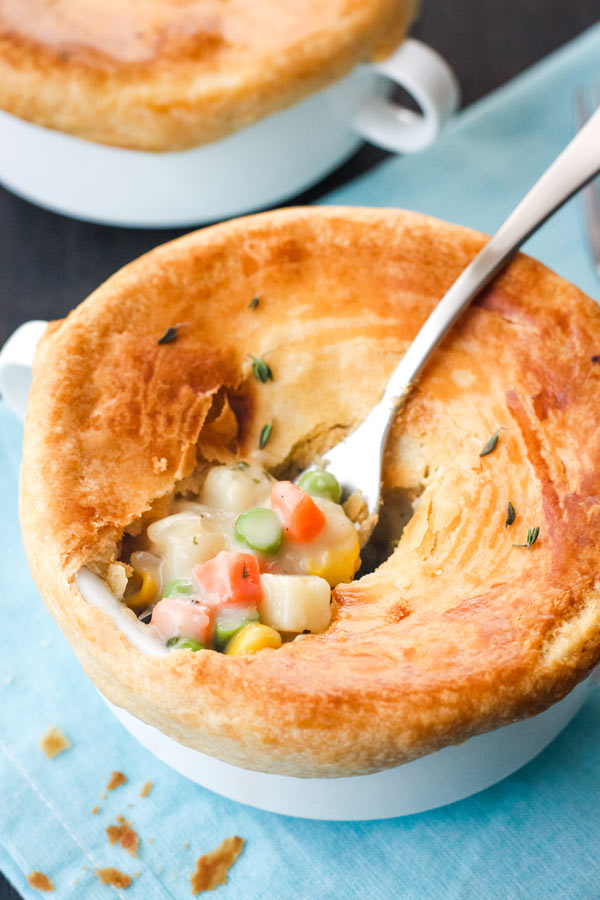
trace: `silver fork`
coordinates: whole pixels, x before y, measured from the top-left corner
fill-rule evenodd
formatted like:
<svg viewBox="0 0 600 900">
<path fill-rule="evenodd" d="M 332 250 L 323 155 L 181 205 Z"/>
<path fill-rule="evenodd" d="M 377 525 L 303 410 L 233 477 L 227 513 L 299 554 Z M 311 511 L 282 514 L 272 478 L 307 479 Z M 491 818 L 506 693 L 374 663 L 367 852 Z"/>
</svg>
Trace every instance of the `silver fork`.
<svg viewBox="0 0 600 900">
<path fill-rule="evenodd" d="M 586 235 L 596 273 L 600 279 L 600 188 L 597 183 L 591 182 L 584 189 L 582 194 Z M 585 90 L 580 87 L 575 93 L 575 113 L 577 126 L 580 130 L 588 120 L 591 112 L 600 105 L 600 86 L 595 91 L 590 93 L 589 100 Z"/>
<path fill-rule="evenodd" d="M 369 516 L 360 531 L 364 543 L 377 521 L 381 497 L 382 460 L 391 423 L 431 355 L 462 313 L 479 293 L 507 263 L 526 239 L 572 196 L 600 172 L 600 108 L 590 118 L 565 149 L 545 172 L 496 233 L 466 268 L 440 301 L 423 325 L 385 387 L 381 399 L 355 431 L 328 452 L 320 464 L 335 475 L 347 495 L 361 493 Z"/>
</svg>

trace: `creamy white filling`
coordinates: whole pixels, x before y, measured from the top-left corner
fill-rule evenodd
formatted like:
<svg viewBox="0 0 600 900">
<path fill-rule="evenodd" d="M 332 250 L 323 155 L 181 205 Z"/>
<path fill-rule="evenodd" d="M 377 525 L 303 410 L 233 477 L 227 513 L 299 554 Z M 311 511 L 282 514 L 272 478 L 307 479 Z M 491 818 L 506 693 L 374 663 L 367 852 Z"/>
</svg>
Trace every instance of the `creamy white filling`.
<svg viewBox="0 0 600 900">
<path fill-rule="evenodd" d="M 115 598 L 104 581 L 86 568 L 81 568 L 76 576 L 76 585 L 85 599 L 89 604 L 107 615 L 118 629 L 132 645 L 145 654 L 152 657 L 165 656 L 167 651 L 164 645 L 154 634 L 154 630 L 140 622 L 130 610 Z"/>
<path fill-rule="evenodd" d="M 165 595 L 168 583 L 177 580 L 191 582 L 190 600 L 214 606 L 205 591 L 200 573 L 194 574 L 196 567 L 213 559 L 222 551 L 252 553 L 260 559 L 263 599 L 259 606 L 260 622 L 284 633 L 323 632 L 331 620 L 330 590 L 338 581 L 351 579 L 358 559 L 358 541 L 355 528 L 338 503 L 317 497 L 312 498 L 325 515 L 325 524 L 313 540 L 304 543 L 285 537 L 280 548 L 271 553 L 256 551 L 236 534 L 236 523 L 240 515 L 255 507 L 271 508 L 270 496 L 275 480 L 259 466 L 240 464 L 235 466 L 217 466 L 209 472 L 198 500 L 177 499 L 173 502 L 169 515 L 150 524 L 128 561 L 138 575 L 140 587 L 135 594 L 128 594 L 130 606 L 140 615 Z M 112 595 L 106 584 L 86 570 L 78 574 L 78 585 L 90 603 L 107 614 L 132 644 L 150 655 L 161 655 L 166 652 L 155 628 L 141 623 L 127 606 Z"/>
<path fill-rule="evenodd" d="M 275 480 L 257 466 L 241 467 L 214 467 L 207 477 L 200 502 L 181 500 L 175 501 L 170 515 L 151 524 L 147 531 L 149 552 L 161 560 L 160 571 L 162 589 L 175 578 L 191 579 L 194 566 L 212 559 L 222 550 L 233 552 L 255 552 L 235 537 L 235 523 L 239 515 L 255 506 L 270 508 L 270 493 Z M 333 550 L 338 554 L 352 554 L 356 549 L 356 531 L 341 506 L 328 499 L 313 497 L 314 501 L 326 516 L 326 525 L 309 544 L 284 540 L 284 546 L 274 555 L 256 553 L 261 559 L 263 569 L 274 575 L 311 575 L 325 573 L 328 567 L 328 554 Z"/>
</svg>

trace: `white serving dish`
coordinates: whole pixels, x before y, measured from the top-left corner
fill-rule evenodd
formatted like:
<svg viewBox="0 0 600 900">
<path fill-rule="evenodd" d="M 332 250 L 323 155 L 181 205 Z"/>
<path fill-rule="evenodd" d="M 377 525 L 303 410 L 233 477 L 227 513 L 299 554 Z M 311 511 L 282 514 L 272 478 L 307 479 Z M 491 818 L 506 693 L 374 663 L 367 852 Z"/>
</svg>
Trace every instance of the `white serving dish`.
<svg viewBox="0 0 600 900">
<path fill-rule="evenodd" d="M 417 40 L 408 39 L 383 63 L 361 66 L 344 79 L 289 108 L 272 115 L 217 142 L 181 152 L 151 153 L 105 146 L 35 125 L 0 110 L 0 181 L 12 191 L 44 207 L 78 218 L 114 225 L 146 227 L 172 227 L 209 222 L 277 204 L 310 187 L 354 153 L 363 138 L 395 152 L 413 152 L 429 145 L 458 104 L 459 88 L 451 69 L 437 53 Z M 421 116 L 387 99 L 391 88 L 395 83 L 409 92 L 421 107 Z"/>
<path fill-rule="evenodd" d="M 489 787 L 516 771 L 540 753 L 562 730 L 579 710 L 587 697 L 593 680 L 591 675 L 562 700 L 537 716 L 509 725 L 401 766 L 369 775 L 330 779 L 305 779 L 261 773 L 236 767 L 184 746 L 106 700 L 116 717 L 143 746 L 169 766 L 200 785 L 226 797 L 260 809 L 287 815 L 321 820 L 368 820 L 409 815 L 455 802 Z M 0 391 L 7 403 L 20 417 L 24 417 L 34 349 L 47 323 L 37 321 L 27 323 L 16 331 L 0 352 Z M 78 587 L 88 602 L 106 612 L 129 639 L 146 652 L 158 655 L 166 651 L 157 642 L 145 635 L 142 626 L 130 618 L 100 579 L 84 569 L 77 576 Z"/>
</svg>

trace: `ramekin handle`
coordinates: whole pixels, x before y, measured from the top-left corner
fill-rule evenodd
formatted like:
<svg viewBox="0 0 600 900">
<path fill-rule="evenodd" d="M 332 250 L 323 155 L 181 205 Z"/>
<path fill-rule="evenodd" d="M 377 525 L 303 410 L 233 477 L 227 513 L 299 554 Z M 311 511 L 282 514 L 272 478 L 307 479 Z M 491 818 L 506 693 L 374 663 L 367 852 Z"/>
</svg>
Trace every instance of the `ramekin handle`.
<svg viewBox="0 0 600 900">
<path fill-rule="evenodd" d="M 32 320 L 21 325 L 11 336 L 0 351 L 0 393 L 7 404 L 20 419 L 24 419 L 32 376 L 32 368 L 36 347 L 48 324 L 45 320 Z"/>
<path fill-rule="evenodd" d="M 434 141 L 444 123 L 458 107 L 460 96 L 460 89 L 454 72 L 443 58 L 430 47 L 415 39 L 407 39 L 389 58 L 371 67 L 379 75 L 405 89 L 415 100 L 421 108 L 421 113 L 417 113 L 382 96 L 371 96 L 364 101 L 353 121 L 354 129 L 368 141 L 393 152 L 411 153 L 424 149 Z"/>
</svg>

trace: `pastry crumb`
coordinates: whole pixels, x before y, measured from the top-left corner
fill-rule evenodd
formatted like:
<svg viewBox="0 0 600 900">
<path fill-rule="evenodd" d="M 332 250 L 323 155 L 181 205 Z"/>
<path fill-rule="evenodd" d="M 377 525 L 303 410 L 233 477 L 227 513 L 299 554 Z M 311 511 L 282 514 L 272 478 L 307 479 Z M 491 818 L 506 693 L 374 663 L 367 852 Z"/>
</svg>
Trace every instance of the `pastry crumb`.
<svg viewBox="0 0 600 900">
<path fill-rule="evenodd" d="M 153 782 L 149 780 L 145 782 L 140 792 L 140 797 L 147 797 L 151 791 L 153 787 Z"/>
<path fill-rule="evenodd" d="M 126 776 L 122 773 L 117 771 L 113 771 L 110 779 L 106 787 L 106 791 L 112 791 L 119 786 L 123 784 L 127 781 Z"/>
<path fill-rule="evenodd" d="M 62 752 L 70 748 L 71 745 L 68 739 L 60 729 L 52 725 L 40 740 L 38 745 L 48 758 L 53 758 Z"/>
<path fill-rule="evenodd" d="M 27 876 L 27 881 L 30 886 L 36 890 L 46 892 L 50 892 L 54 891 L 54 886 L 48 877 L 44 874 L 38 871 L 34 871 Z"/>
<path fill-rule="evenodd" d="M 128 875 L 113 867 L 108 867 L 101 869 L 97 869 L 96 874 L 100 881 L 104 884 L 110 885 L 119 888 L 125 889 L 129 887 L 131 883 L 131 877 Z"/>
<path fill-rule="evenodd" d="M 153 837 L 149 837 L 145 840 L 150 843 L 154 843 L 154 839 Z"/>
<path fill-rule="evenodd" d="M 136 857 L 139 843 L 139 838 L 137 834 L 131 827 L 131 823 L 126 820 L 121 816 L 117 817 L 119 825 L 111 825 L 106 828 L 106 833 L 108 837 L 110 844 L 113 845 L 118 842 L 125 851 Z"/>
<path fill-rule="evenodd" d="M 233 836 L 223 840 L 219 846 L 212 851 L 198 858 L 196 862 L 196 870 L 190 877 L 192 894 L 196 895 L 201 892 L 211 890 L 227 881 L 227 873 L 240 854 L 244 845 L 244 840 L 238 836 Z"/>
<path fill-rule="evenodd" d="M 153 455 L 152 461 L 153 471 L 157 474 L 165 471 L 168 466 L 168 460 L 164 457 L 159 458 Z"/>
<path fill-rule="evenodd" d="M 94 806 L 91 811 L 93 813 L 91 814 L 97 815 L 99 811 L 99 807 L 98 806 Z"/>
<path fill-rule="evenodd" d="M 8 686 L 14 681 L 14 677 L 12 674 L 8 674 L 3 681 L 4 686 Z"/>
<path fill-rule="evenodd" d="M 185 841 L 183 845 L 185 850 L 189 848 L 189 841 Z"/>
<path fill-rule="evenodd" d="M 106 581 L 111 591 L 117 599 L 122 600 L 127 586 L 128 578 L 127 566 L 121 562 L 113 562 L 108 567 L 106 575 Z"/>
<path fill-rule="evenodd" d="M 157 875 L 161 875 L 163 871 L 163 867 L 162 866 L 158 868 L 157 867 L 156 873 Z"/>
</svg>

